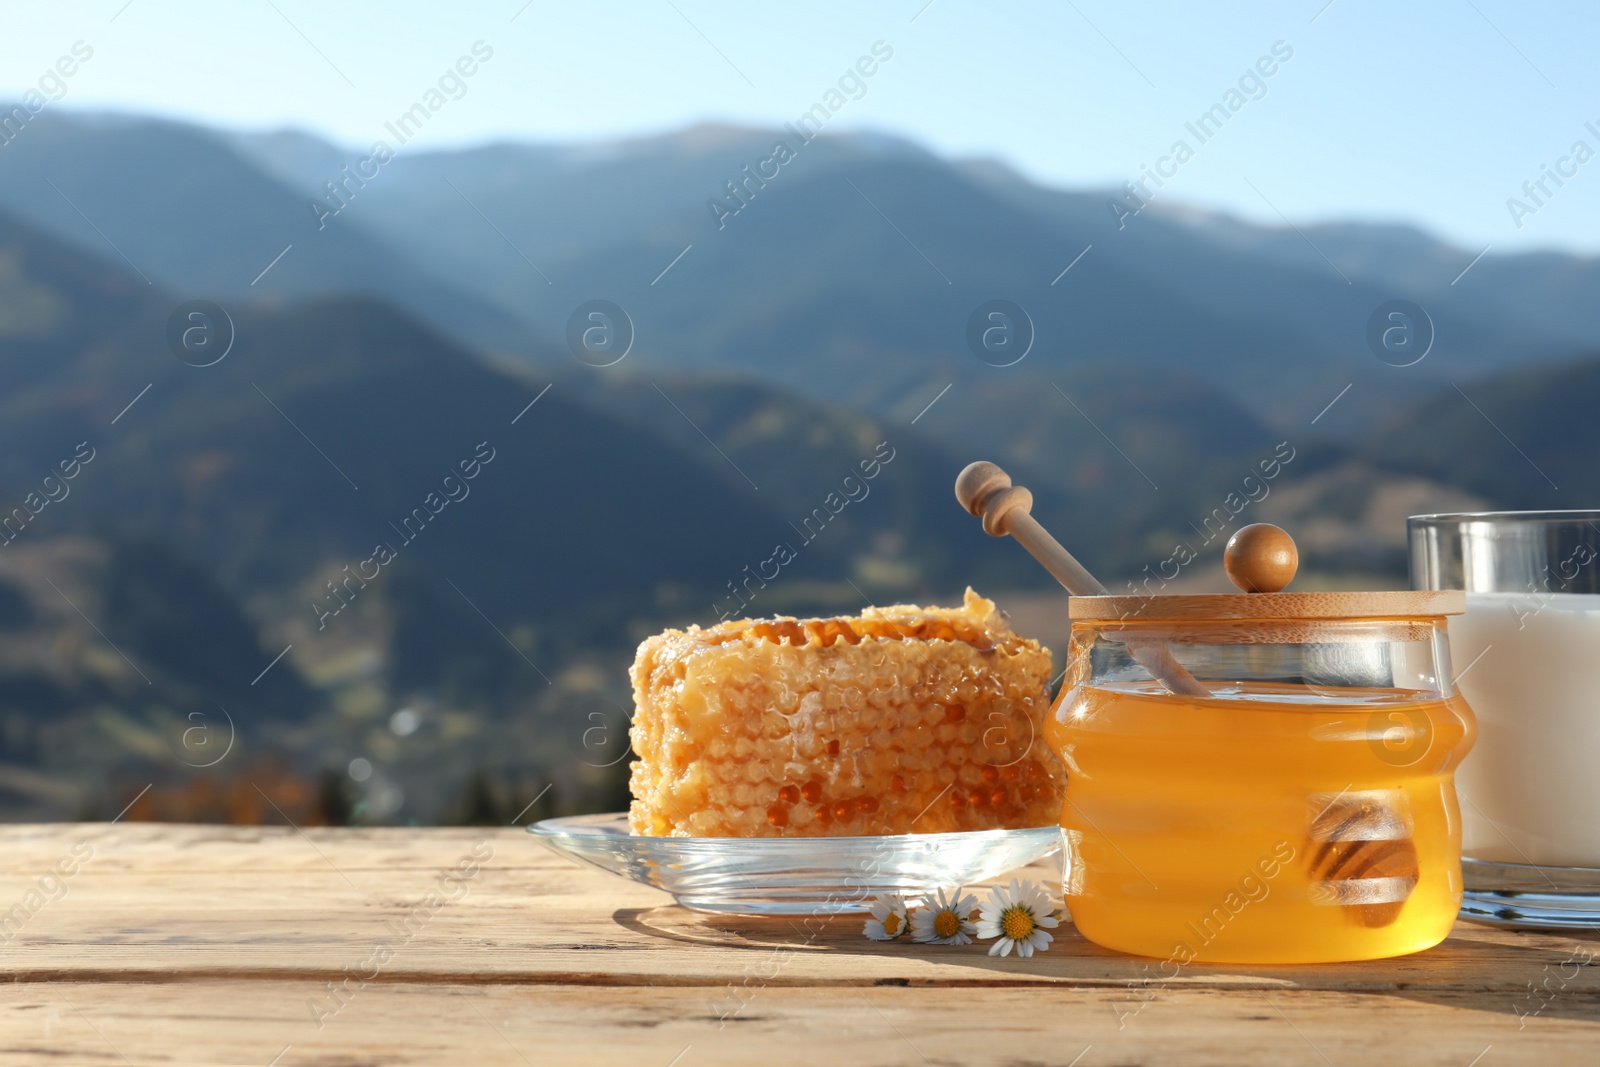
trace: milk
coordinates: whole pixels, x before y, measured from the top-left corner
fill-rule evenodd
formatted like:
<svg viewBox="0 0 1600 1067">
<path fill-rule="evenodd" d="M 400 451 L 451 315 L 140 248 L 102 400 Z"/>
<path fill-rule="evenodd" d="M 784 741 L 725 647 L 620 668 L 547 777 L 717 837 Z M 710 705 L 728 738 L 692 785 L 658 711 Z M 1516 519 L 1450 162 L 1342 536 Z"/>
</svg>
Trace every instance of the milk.
<svg viewBox="0 0 1600 1067">
<path fill-rule="evenodd" d="M 1451 659 L 1461 693 L 1477 716 L 1480 737 L 1456 774 L 1463 821 L 1463 853 L 1467 858 L 1505 863 L 1600 868 L 1600 595 L 1548 593 L 1467 593 L 1467 614 L 1448 620 Z"/>
</svg>

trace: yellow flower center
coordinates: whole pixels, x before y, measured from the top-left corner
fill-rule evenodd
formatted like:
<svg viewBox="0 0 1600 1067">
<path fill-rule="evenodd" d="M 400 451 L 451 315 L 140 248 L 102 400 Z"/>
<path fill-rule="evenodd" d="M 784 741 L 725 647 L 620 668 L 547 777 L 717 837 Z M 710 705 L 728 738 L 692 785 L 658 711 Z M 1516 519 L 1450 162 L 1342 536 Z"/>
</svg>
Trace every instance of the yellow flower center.
<svg viewBox="0 0 1600 1067">
<path fill-rule="evenodd" d="M 1015 940 L 1025 939 L 1033 932 L 1037 925 L 1030 911 L 1020 906 L 1013 906 L 1002 914 L 1000 928 L 1005 937 Z"/>
<path fill-rule="evenodd" d="M 887 935 L 892 937 L 897 935 L 901 927 L 901 921 L 900 917 L 897 913 L 891 912 L 883 922 L 884 930 Z"/>
<path fill-rule="evenodd" d="M 933 930 L 938 937 L 945 938 L 953 937 L 960 931 L 961 921 L 958 915 L 952 911 L 945 910 L 937 913 L 933 921 Z"/>
</svg>

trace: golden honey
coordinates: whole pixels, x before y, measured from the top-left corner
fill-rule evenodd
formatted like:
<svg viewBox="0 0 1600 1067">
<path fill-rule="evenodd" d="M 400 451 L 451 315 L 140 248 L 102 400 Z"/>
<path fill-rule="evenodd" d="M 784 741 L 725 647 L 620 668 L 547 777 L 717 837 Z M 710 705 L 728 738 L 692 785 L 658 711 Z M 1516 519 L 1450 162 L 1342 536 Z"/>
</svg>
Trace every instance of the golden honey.
<svg viewBox="0 0 1600 1067">
<path fill-rule="evenodd" d="M 1461 903 L 1460 820 L 1452 773 L 1476 734 L 1472 714 L 1458 697 L 1407 689 L 1320 686 L 1266 682 L 1211 682 L 1212 697 L 1174 696 L 1155 681 L 1103 681 L 1065 689 L 1045 724 L 1045 739 L 1067 767 L 1068 787 L 1061 815 L 1071 862 L 1065 901 L 1081 934 L 1102 946 L 1174 962 L 1293 963 L 1381 958 L 1427 949 L 1447 936 Z"/>
</svg>

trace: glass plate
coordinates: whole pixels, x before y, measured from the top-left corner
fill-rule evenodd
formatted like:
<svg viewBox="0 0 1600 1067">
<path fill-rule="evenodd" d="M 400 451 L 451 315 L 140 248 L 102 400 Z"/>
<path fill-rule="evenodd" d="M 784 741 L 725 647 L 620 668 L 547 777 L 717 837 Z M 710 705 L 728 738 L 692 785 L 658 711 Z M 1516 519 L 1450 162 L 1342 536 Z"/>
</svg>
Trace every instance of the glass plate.
<svg viewBox="0 0 1600 1067">
<path fill-rule="evenodd" d="M 1061 841 L 1060 827 L 864 837 L 746 838 L 651 837 L 630 835 L 625 812 L 544 820 L 528 827 L 528 831 L 560 853 L 671 894 L 681 905 L 703 911 L 750 914 L 829 914 L 866 910 L 878 894 L 898 891 L 914 898 L 935 887 L 964 885 L 993 877 L 1058 852 Z"/>
</svg>

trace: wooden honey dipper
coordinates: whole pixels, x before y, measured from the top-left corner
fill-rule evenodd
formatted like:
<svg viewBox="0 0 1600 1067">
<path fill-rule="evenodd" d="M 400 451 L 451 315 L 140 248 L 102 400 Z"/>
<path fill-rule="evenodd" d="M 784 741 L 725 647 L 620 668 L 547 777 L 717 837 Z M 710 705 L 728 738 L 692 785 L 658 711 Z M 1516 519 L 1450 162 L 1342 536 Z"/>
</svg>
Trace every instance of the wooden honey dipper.
<svg viewBox="0 0 1600 1067">
<path fill-rule="evenodd" d="M 1024 487 L 1014 485 L 1009 475 L 993 462 L 977 461 L 962 470 L 955 481 L 955 493 L 959 502 L 972 514 L 981 518 L 985 532 L 996 537 L 1010 535 L 1043 565 L 1072 596 L 1105 596 L 1109 591 L 1031 515 L 1032 493 Z M 1129 654 L 1174 695 L 1211 696 L 1210 691 L 1173 657 L 1164 643 L 1128 643 Z"/>
<path fill-rule="evenodd" d="M 1400 816 L 1381 791 L 1336 796 L 1311 817 L 1309 861 L 1313 881 L 1309 896 L 1314 903 L 1343 907 L 1350 920 L 1370 928 L 1379 928 L 1395 923 L 1420 878 L 1420 860 L 1408 820 Z"/>
</svg>

